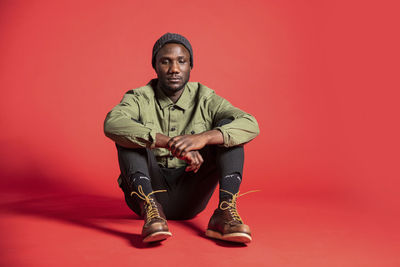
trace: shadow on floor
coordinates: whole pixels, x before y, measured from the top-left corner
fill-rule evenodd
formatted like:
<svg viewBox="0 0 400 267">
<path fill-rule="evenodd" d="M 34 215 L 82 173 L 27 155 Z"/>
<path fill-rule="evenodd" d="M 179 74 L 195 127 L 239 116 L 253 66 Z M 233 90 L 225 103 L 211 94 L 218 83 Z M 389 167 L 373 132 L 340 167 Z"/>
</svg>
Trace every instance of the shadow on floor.
<svg viewBox="0 0 400 267">
<path fill-rule="evenodd" d="M 57 195 L 50 195 L 43 197 L 31 197 L 18 201 L 10 202 L 0 205 L 0 209 L 7 212 L 22 214 L 26 216 L 33 216 L 58 221 L 96 230 L 105 233 L 125 239 L 133 246 L 137 248 L 141 248 L 154 247 L 154 245 L 149 246 L 143 243 L 140 234 L 134 234 L 113 229 L 102 225 L 100 221 L 114 221 L 128 219 L 133 220 L 133 223 L 143 224 L 141 220 L 137 215 L 130 213 L 124 206 L 123 199 L 120 199 L 98 195 L 72 194 L 61 193 Z"/>
<path fill-rule="evenodd" d="M 121 198 L 100 195 L 90 194 L 87 189 L 74 186 L 68 184 L 69 177 L 48 177 L 34 162 L 24 163 L 29 165 L 23 170 L 12 169 L 12 172 L 6 170 L 11 169 L 0 164 L 0 202 L 0 211 L 9 213 L 22 214 L 26 216 L 33 216 L 57 221 L 91 229 L 95 229 L 103 233 L 105 233 L 125 239 L 128 243 L 137 248 L 150 248 L 162 245 L 164 243 L 147 244 L 143 243 L 140 233 L 130 233 L 121 231 L 102 225 L 101 221 L 133 220 L 133 223 L 143 224 L 142 220 L 127 207 L 121 191 Z M 187 221 L 178 221 L 181 225 L 190 229 L 201 237 L 206 238 L 203 227 L 198 226 L 195 222 L 189 220 Z M 238 245 L 210 239 L 220 246 L 237 247 Z"/>
<path fill-rule="evenodd" d="M 159 246 L 156 244 L 147 244 L 143 243 L 140 233 L 131 233 L 117 230 L 103 225 L 101 222 L 107 221 L 130 220 L 134 223 L 142 225 L 142 220 L 127 208 L 122 193 L 120 198 L 92 194 L 85 192 L 85 188 L 81 188 L 68 184 L 68 177 L 48 177 L 34 164 L 28 168 L 29 174 L 23 171 L 15 170 L 11 173 L 0 168 L 0 176 L 2 179 L 0 182 L 0 211 L 3 213 L 11 213 L 37 217 L 44 219 L 53 220 L 95 230 L 125 239 L 128 243 L 137 248 L 149 248 Z"/>
<path fill-rule="evenodd" d="M 101 221 L 133 220 L 133 222 L 142 225 L 143 222 L 139 216 L 129 210 L 125 203 L 122 193 L 120 198 L 90 194 L 83 189 L 68 185 L 65 181 L 69 180 L 65 177 L 49 178 L 42 174 L 39 170 L 27 174 L 25 173 L 1 175 L 5 178 L 0 184 L 0 211 L 8 213 L 22 214 L 25 216 L 33 216 L 50 220 L 54 220 L 96 230 L 105 233 L 125 239 L 128 243 L 137 248 L 151 248 L 160 246 L 164 243 L 153 243 L 149 244 L 143 243 L 140 233 L 130 233 L 110 228 L 102 225 Z M 206 238 L 203 227 L 199 227 L 194 221 L 177 221 L 183 226 L 191 229 L 200 236 Z M 216 241 L 216 245 L 231 246 L 236 246 L 228 243 Z"/>
</svg>

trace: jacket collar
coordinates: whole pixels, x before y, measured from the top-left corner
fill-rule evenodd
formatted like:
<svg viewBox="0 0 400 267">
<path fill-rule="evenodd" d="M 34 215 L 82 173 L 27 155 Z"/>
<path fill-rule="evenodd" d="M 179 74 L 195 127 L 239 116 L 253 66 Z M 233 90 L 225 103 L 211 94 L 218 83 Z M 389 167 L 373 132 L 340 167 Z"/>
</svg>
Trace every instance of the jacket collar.
<svg viewBox="0 0 400 267">
<path fill-rule="evenodd" d="M 192 84 L 188 82 L 183 89 L 183 93 L 182 94 L 176 103 L 174 104 L 168 96 L 166 96 L 162 90 L 157 88 L 157 79 L 154 79 L 149 82 L 149 84 L 153 89 L 155 92 L 155 97 L 161 108 L 162 110 L 166 107 L 173 106 L 173 105 L 185 110 L 192 105 L 194 94 L 194 89 Z"/>
</svg>

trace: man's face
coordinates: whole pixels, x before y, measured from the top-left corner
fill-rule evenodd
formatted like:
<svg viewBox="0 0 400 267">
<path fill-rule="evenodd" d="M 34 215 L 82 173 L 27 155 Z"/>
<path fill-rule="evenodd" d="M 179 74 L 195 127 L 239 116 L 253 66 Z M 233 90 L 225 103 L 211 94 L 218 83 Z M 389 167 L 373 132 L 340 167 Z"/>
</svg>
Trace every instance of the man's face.
<svg viewBox="0 0 400 267">
<path fill-rule="evenodd" d="M 156 57 L 155 70 L 157 74 L 158 78 L 158 82 L 160 87 L 170 93 L 176 92 L 182 89 L 186 84 L 189 80 L 191 68 L 190 65 L 190 53 L 183 45 L 174 43 L 168 43 L 163 46 L 158 52 Z"/>
</svg>

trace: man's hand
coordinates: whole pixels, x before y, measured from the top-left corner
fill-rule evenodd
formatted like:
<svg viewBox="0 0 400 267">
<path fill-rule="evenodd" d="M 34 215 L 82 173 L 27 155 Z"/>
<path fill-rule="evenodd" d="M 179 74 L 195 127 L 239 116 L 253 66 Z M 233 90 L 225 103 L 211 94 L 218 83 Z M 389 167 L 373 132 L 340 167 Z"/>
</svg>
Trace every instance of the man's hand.
<svg viewBox="0 0 400 267">
<path fill-rule="evenodd" d="M 207 135 L 203 134 L 195 134 L 193 135 L 184 135 L 176 136 L 170 139 L 167 144 L 167 148 L 171 151 L 173 155 L 179 158 L 183 158 L 187 156 L 188 152 L 201 149 L 207 144 L 209 139 Z"/>
<path fill-rule="evenodd" d="M 187 155 L 183 158 L 182 159 L 186 161 L 189 165 L 190 166 L 187 166 L 185 170 L 186 172 L 191 171 L 197 172 L 204 161 L 201 155 L 198 151 L 191 151 L 185 154 Z"/>
<path fill-rule="evenodd" d="M 171 151 L 172 155 L 185 161 L 190 165 L 186 167 L 186 171 L 192 171 L 197 172 L 204 161 L 201 154 L 197 151 L 201 149 L 206 145 L 214 145 L 223 144 L 223 137 L 222 133 L 218 130 L 210 130 L 199 134 L 191 135 L 182 135 L 171 138 L 167 136 L 160 133 L 156 133 L 156 142 L 155 147 L 166 148 Z"/>
</svg>

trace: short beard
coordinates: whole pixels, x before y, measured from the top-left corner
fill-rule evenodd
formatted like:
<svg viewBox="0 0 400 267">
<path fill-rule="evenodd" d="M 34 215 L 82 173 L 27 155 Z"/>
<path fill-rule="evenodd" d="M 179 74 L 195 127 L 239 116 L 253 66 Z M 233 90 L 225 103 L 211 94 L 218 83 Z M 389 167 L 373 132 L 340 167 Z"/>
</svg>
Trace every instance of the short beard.
<svg viewBox="0 0 400 267">
<path fill-rule="evenodd" d="M 185 83 L 181 86 L 177 88 L 171 87 L 167 85 L 163 84 L 160 83 L 160 87 L 165 91 L 170 92 L 177 92 L 184 88 L 186 86 L 187 82 Z"/>
<path fill-rule="evenodd" d="M 167 85 L 163 83 L 162 84 L 158 78 L 158 81 L 159 85 L 162 90 L 167 93 L 168 92 L 174 93 L 179 91 L 183 89 L 186 85 L 188 82 L 190 78 L 190 75 L 187 80 L 182 84 L 182 86 L 177 87 L 179 88 L 174 88 Z"/>
</svg>

